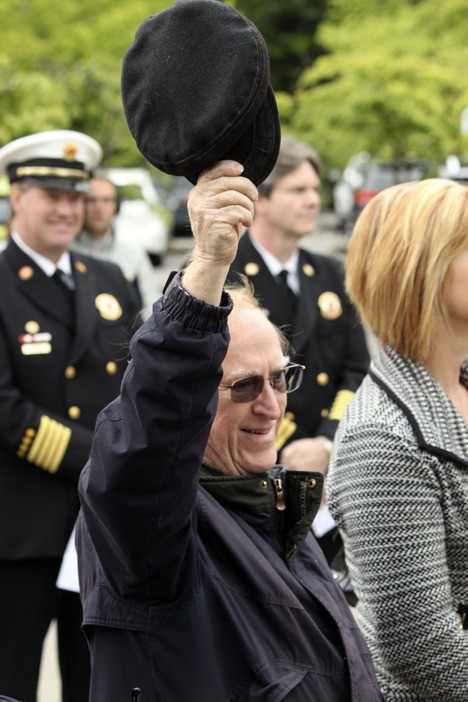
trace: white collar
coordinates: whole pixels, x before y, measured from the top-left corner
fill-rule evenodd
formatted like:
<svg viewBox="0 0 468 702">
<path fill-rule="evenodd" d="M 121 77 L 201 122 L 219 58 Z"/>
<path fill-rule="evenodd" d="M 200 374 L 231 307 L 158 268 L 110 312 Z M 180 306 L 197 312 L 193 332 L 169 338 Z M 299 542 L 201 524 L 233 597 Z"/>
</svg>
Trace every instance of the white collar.
<svg viewBox="0 0 468 702">
<path fill-rule="evenodd" d="M 297 294 L 299 294 L 300 286 L 300 281 L 298 273 L 299 253 L 298 248 L 285 263 L 280 262 L 273 254 L 266 249 L 251 236 L 250 238 L 254 247 L 258 252 L 260 254 L 271 274 L 276 278 L 282 270 L 287 270 L 288 274 L 288 283 L 293 291 Z"/>
<path fill-rule="evenodd" d="M 72 275 L 70 256 L 69 251 L 64 252 L 56 264 L 49 259 L 43 256 L 26 244 L 21 237 L 15 230 L 10 235 L 18 247 L 32 259 L 36 264 L 48 277 L 52 277 L 56 270 L 59 269 L 68 275 Z"/>
</svg>

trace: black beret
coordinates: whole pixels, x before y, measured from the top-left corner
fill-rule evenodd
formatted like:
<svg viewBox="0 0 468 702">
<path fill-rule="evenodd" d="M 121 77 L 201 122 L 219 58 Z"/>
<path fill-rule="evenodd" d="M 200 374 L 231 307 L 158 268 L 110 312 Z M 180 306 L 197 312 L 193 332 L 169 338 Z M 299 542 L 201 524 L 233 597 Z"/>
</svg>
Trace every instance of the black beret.
<svg viewBox="0 0 468 702">
<path fill-rule="evenodd" d="M 122 98 L 125 115 L 130 131 L 140 151 L 150 163 L 165 173 L 184 176 L 195 184 L 200 172 L 222 159 L 234 159 L 244 165 L 244 175 L 258 185 L 269 175 L 277 159 L 280 141 L 280 125 L 275 97 L 269 82 L 269 57 L 265 41 L 254 24 L 231 7 L 218 0 L 177 0 L 172 6 L 142 22 L 124 58 L 122 72 Z"/>
</svg>

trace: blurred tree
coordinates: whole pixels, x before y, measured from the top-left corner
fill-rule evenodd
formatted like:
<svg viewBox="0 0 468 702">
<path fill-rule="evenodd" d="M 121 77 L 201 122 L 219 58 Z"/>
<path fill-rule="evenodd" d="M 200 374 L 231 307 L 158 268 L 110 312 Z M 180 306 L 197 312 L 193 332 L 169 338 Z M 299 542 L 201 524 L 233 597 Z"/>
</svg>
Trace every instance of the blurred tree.
<svg viewBox="0 0 468 702">
<path fill-rule="evenodd" d="M 3 0 L 0 4 L 0 23 L 2 40 L 0 46 L 0 144 L 28 133 L 41 130 L 67 128 L 80 130 L 90 134 L 102 144 L 106 162 L 130 165 L 142 160 L 128 131 L 123 113 L 120 95 L 120 73 L 123 56 L 133 39 L 136 30 L 144 19 L 171 4 L 171 0 L 132 0 L 132 4 L 122 0 L 68 0 L 62 3 L 52 3 L 48 0 Z"/>
<path fill-rule="evenodd" d="M 286 0 L 270 0 L 266 3 L 255 0 L 237 0 L 234 4 L 237 10 L 244 14 L 255 24 L 262 34 L 268 46 L 270 58 L 271 83 L 274 89 L 289 92 L 293 92 L 297 80 L 304 69 L 310 66 L 323 51 L 316 38 L 316 31 L 318 26 L 323 19 L 328 4 L 327 0 Z"/>
<path fill-rule="evenodd" d="M 329 53 L 317 59 L 313 66 L 303 72 L 294 95 L 284 102 L 287 108 L 282 114 L 283 127 L 306 139 L 318 149 L 328 166 L 344 166 L 350 156 L 358 151 L 368 151 L 377 158 L 398 158 L 412 155 L 439 163 L 450 153 L 462 154 L 468 149 L 467 137 L 460 134 L 460 117 L 462 109 L 468 104 L 468 86 L 466 80 L 466 60 L 468 56 L 465 0 L 388 0 L 384 4 L 378 0 L 333 0 L 327 20 L 320 28 L 319 39 Z"/>
</svg>

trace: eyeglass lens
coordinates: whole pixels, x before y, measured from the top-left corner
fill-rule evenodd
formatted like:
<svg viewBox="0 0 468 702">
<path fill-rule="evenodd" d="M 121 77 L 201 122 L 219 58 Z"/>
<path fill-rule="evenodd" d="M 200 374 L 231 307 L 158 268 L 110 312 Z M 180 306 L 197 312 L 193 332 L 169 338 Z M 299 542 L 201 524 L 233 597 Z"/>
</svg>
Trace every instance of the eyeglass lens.
<svg viewBox="0 0 468 702">
<path fill-rule="evenodd" d="M 239 403 L 252 401 L 258 397 L 262 391 L 264 386 L 264 380 L 263 376 L 257 375 L 237 380 L 231 387 L 231 399 L 235 402 Z M 280 393 L 289 393 L 297 389 L 302 381 L 303 369 L 301 365 L 293 365 L 281 370 L 268 377 L 271 387 Z"/>
</svg>

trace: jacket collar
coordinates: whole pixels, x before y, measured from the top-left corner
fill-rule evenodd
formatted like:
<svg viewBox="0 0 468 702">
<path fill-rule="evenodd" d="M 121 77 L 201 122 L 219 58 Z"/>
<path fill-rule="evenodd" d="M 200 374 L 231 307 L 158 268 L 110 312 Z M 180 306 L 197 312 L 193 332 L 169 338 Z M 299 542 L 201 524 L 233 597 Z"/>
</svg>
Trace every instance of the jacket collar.
<svg viewBox="0 0 468 702">
<path fill-rule="evenodd" d="M 370 376 L 404 412 L 411 424 L 420 447 L 429 452 L 468 466 L 468 428 L 465 422 L 445 392 L 425 368 L 414 361 L 398 354 L 389 347 L 385 347 L 372 361 L 370 369 Z M 464 364 L 460 372 L 461 382 L 468 388 L 468 365 Z"/>
<path fill-rule="evenodd" d="M 241 477 L 224 475 L 203 465 L 200 472 L 200 483 L 218 503 L 224 507 L 247 515 L 247 520 L 259 531 L 270 532 L 280 545 L 288 562 L 294 557 L 309 531 L 320 505 L 323 486 L 323 475 L 315 472 L 289 471 L 283 466 L 276 466 L 266 473 Z"/>
</svg>

